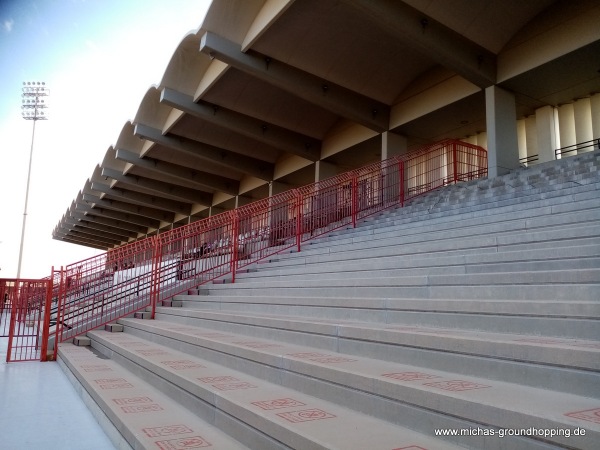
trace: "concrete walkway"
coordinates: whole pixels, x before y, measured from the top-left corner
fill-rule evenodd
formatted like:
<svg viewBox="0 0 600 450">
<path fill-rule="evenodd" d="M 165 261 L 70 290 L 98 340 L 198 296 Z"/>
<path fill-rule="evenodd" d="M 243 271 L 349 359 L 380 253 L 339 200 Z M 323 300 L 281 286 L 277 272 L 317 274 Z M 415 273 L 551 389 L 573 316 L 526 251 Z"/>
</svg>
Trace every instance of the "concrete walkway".
<svg viewBox="0 0 600 450">
<path fill-rule="evenodd" d="M 1 448 L 13 450 L 61 450 L 69 448 L 81 450 L 114 450 L 115 448 L 62 370 L 57 362 L 5 362 L 8 343 L 8 338 L 0 337 L 0 432 L 2 436 Z"/>
</svg>

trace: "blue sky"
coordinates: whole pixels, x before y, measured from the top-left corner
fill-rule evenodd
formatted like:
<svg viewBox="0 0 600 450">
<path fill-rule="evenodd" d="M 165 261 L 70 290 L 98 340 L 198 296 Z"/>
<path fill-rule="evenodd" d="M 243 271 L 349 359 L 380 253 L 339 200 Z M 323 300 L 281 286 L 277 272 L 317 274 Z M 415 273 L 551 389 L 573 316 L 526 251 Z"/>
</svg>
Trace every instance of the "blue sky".
<svg viewBox="0 0 600 450">
<path fill-rule="evenodd" d="M 50 89 L 49 104 L 49 121 L 37 121 L 34 147 L 23 261 L 21 273 L 22 278 L 41 278 L 50 274 L 52 266 L 57 268 L 99 254 L 96 250 L 52 240 L 52 231 L 94 169 L 102 160 L 109 146 L 115 143 L 124 124 L 133 118 L 146 91 L 152 84 L 159 84 L 169 60 L 177 46 L 188 32 L 194 31 L 202 24 L 210 0 L 0 0 L 0 278 L 16 277 L 24 206 L 32 128 L 32 122 L 21 118 L 21 91 L 23 81 L 44 81 Z"/>
</svg>

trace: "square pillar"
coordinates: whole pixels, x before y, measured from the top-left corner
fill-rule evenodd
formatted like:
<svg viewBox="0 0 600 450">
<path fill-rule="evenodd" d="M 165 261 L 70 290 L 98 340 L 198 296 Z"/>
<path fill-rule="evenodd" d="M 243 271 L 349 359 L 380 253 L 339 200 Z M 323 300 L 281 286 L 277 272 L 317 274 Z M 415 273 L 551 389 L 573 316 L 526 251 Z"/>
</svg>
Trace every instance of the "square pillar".
<svg viewBox="0 0 600 450">
<path fill-rule="evenodd" d="M 590 98 L 583 98 L 576 101 L 573 106 L 575 123 L 576 144 L 582 144 L 592 140 L 593 138 L 591 104 Z M 593 147 L 577 146 L 582 149 L 577 151 L 578 153 L 591 151 Z"/>
<path fill-rule="evenodd" d="M 334 176 L 338 174 L 338 170 L 337 166 L 331 163 L 320 160 L 315 163 L 315 182 L 318 182 Z"/>
<path fill-rule="evenodd" d="M 555 151 L 558 147 L 555 116 L 555 109 L 551 106 L 545 106 L 536 110 L 536 119 L 537 137 L 538 153 L 539 157 L 538 162 L 542 163 L 554 160 L 555 158 Z"/>
<path fill-rule="evenodd" d="M 485 88 L 488 161 L 488 177 L 490 178 L 509 173 L 511 170 L 519 167 L 519 158 L 516 119 L 516 106 L 514 94 L 507 91 L 496 86 Z"/>
<path fill-rule="evenodd" d="M 385 160 L 394 156 L 404 154 L 408 152 L 407 143 L 407 138 L 403 136 L 387 131 L 381 134 L 382 139 L 381 156 L 381 160 Z"/>
</svg>

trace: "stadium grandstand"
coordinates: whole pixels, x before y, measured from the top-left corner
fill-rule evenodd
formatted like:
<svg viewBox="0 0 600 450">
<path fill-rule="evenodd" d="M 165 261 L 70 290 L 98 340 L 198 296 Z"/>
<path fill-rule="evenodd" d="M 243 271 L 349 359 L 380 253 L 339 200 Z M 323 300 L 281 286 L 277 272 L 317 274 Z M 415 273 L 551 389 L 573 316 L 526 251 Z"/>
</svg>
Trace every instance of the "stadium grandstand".
<svg viewBox="0 0 600 450">
<path fill-rule="evenodd" d="M 594 449 L 600 441 L 600 30 L 600 3 L 596 0 L 214 0 L 199 28 L 183 37 L 158 83 L 148 89 L 133 120 L 127 122 L 55 227 L 53 239 L 102 250 L 102 254 L 55 271 L 45 280 L 1 280 L 2 315 L 11 319 L 7 361 L 54 361 L 74 384 L 116 448 L 175 450 L 197 448 L 392 450 L 409 449 Z"/>
</svg>

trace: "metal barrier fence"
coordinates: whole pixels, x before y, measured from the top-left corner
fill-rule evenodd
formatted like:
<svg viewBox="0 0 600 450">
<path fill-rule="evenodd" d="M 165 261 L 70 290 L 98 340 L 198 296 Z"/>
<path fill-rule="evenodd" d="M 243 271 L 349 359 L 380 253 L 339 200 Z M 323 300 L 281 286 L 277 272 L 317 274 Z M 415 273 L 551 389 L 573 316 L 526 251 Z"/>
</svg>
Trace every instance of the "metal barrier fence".
<svg viewBox="0 0 600 450">
<path fill-rule="evenodd" d="M 3 299 L 9 306 L 3 304 L 1 321 L 8 325 L 8 341 L 6 362 L 20 361 L 45 360 L 47 356 L 48 330 L 48 325 L 45 321 L 50 317 L 44 312 L 48 310 L 51 288 L 51 283 L 49 279 L 39 280 L 31 280 L 27 279 L 14 280 L 0 279 L 0 293 Z"/>
<path fill-rule="evenodd" d="M 560 159 L 564 157 L 577 155 L 578 154 L 593 151 L 600 149 L 600 137 L 592 140 L 583 142 L 557 149 L 555 149 L 555 159 Z"/>
<path fill-rule="evenodd" d="M 454 140 L 446 140 L 410 153 L 379 162 L 309 185 L 282 193 L 112 250 L 53 272 L 49 280 L 51 302 L 47 306 L 47 344 L 56 357 L 57 344 L 122 317 L 150 307 L 154 318 L 156 307 L 178 294 L 229 274 L 234 283 L 237 270 L 287 249 L 300 250 L 302 243 L 341 227 L 356 226 L 357 221 L 391 207 L 402 206 L 410 199 L 446 185 L 487 176 L 487 152 L 480 147 Z"/>
</svg>

